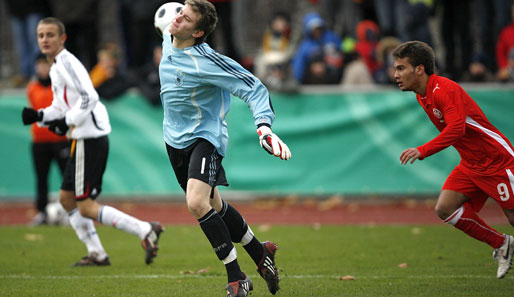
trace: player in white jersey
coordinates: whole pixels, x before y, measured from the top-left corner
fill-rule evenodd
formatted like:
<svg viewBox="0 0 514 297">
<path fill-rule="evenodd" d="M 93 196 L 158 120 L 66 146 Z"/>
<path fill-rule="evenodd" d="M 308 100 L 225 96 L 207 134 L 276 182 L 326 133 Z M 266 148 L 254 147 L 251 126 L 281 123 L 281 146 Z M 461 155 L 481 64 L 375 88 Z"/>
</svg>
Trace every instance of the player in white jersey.
<svg viewBox="0 0 514 297">
<path fill-rule="evenodd" d="M 205 0 L 186 0 L 183 8 L 164 31 L 163 38 L 163 55 L 159 68 L 159 74 L 161 82 L 161 98 L 164 111 L 163 132 L 169 158 L 179 184 L 185 192 L 188 209 L 196 219 L 212 246 L 217 256 L 225 265 L 228 279 L 227 297 L 245 297 L 253 288 L 253 282 L 241 270 L 238 264 L 236 250 L 232 242 L 241 243 L 257 266 L 257 271 L 266 282 L 271 293 L 275 294 L 279 288 L 278 270 L 275 265 L 276 244 L 269 241 L 262 243 L 258 241 L 240 213 L 233 207 L 221 199 L 217 186 L 228 185 L 221 162 L 226 153 L 228 134 L 224 116 L 229 112 L 231 94 L 244 100 L 251 109 L 261 145 L 269 153 L 286 160 L 292 156 L 288 148 L 271 130 L 274 115 L 268 91 L 256 77 L 231 59 L 216 52 L 203 41 L 214 30 L 217 20 L 216 10 L 212 4 Z"/>
<path fill-rule="evenodd" d="M 51 106 L 38 110 L 23 108 L 22 119 L 25 125 L 36 122 L 41 126 L 47 126 L 53 132 L 59 135 L 65 135 L 71 140 L 70 157 L 65 169 L 60 192 L 60 202 L 69 214 L 71 225 L 79 238 L 87 247 L 88 255 L 82 258 L 75 266 L 99 266 L 110 265 L 110 260 L 97 235 L 93 220 L 138 236 L 145 251 L 145 262 L 149 265 L 157 254 L 159 234 L 164 230 L 160 223 L 151 223 L 142 221 L 109 206 L 100 204 L 95 200 L 101 191 L 102 179 L 105 170 L 109 148 L 108 135 L 111 131 L 107 110 L 100 101 L 84 66 L 76 57 L 64 48 L 66 37 L 64 24 L 56 18 L 45 18 L 40 21 L 37 28 L 37 38 L 40 49 L 51 65 L 50 75 L 54 97 Z"/>
</svg>

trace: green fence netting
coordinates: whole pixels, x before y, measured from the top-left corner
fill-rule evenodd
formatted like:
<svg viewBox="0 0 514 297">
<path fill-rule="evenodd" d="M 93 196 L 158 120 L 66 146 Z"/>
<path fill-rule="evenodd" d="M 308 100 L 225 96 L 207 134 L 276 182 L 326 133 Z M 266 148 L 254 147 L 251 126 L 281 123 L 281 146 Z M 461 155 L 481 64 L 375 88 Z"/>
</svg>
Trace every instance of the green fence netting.
<svg viewBox="0 0 514 297">
<path fill-rule="evenodd" d="M 272 94 L 273 105 L 276 113 L 276 119 L 273 129 L 289 146 L 294 157 L 286 162 L 269 155 L 260 148 L 251 113 L 245 103 L 237 98 L 232 98 L 232 106 L 227 118 L 230 136 L 229 148 L 224 162 L 231 191 L 241 191 L 257 194 L 274 194 L 323 195 L 340 194 L 355 195 L 384 194 L 401 195 L 432 194 L 438 192 L 448 174 L 459 161 L 458 153 L 452 147 L 413 165 L 399 165 L 399 155 L 403 149 L 420 145 L 434 137 L 438 132 L 418 105 L 413 93 L 403 93 L 397 90 L 385 90 L 378 92 L 303 93 L 291 95 Z M 132 93 L 105 104 L 109 112 L 113 130 L 110 136 L 110 155 L 104 179 L 103 193 L 116 196 L 173 195 L 181 193 L 167 158 L 162 136 L 162 109 L 151 106 L 137 94 Z M 20 115 L 22 107 L 26 105 L 26 98 L 21 94 L 0 95 L 0 199 L 8 199 L 34 196 L 35 180 L 30 152 L 30 128 L 22 125 Z M 510 139 L 514 141 L 514 89 L 488 89 L 483 90 L 477 89 L 469 90 L 470 95 L 477 101 L 491 121 Z M 51 191 L 58 191 L 60 176 L 54 167 L 51 176 Z"/>
</svg>

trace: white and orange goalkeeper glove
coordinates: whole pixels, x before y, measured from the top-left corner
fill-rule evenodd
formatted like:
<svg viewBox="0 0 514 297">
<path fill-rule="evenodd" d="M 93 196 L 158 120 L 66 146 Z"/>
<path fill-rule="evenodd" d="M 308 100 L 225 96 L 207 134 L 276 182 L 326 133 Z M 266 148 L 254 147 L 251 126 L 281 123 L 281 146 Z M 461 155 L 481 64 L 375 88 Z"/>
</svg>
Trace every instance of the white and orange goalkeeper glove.
<svg viewBox="0 0 514 297">
<path fill-rule="evenodd" d="M 262 148 L 269 153 L 284 160 L 290 159 L 292 155 L 287 145 L 275 134 L 272 131 L 268 126 L 263 125 L 258 128 L 257 132 L 259 135 L 259 142 Z"/>
</svg>

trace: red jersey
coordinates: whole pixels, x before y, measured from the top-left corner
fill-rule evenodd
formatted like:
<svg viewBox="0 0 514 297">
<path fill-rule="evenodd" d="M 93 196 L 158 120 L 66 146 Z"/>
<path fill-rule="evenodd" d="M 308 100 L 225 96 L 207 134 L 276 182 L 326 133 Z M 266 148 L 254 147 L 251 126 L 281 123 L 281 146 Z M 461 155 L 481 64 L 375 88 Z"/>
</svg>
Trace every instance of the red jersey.
<svg viewBox="0 0 514 297">
<path fill-rule="evenodd" d="M 465 168 L 480 174 L 488 174 L 497 171 L 514 164 L 514 148 L 508 139 L 496 128 L 491 124 L 475 101 L 457 83 L 446 78 L 434 74 L 430 76 L 424 96 L 416 95 L 418 102 L 424 109 L 430 119 L 441 133 L 429 142 L 417 148 L 420 152 L 423 158 L 434 154 L 452 145 L 456 148 L 461 157 L 461 165 Z"/>
</svg>

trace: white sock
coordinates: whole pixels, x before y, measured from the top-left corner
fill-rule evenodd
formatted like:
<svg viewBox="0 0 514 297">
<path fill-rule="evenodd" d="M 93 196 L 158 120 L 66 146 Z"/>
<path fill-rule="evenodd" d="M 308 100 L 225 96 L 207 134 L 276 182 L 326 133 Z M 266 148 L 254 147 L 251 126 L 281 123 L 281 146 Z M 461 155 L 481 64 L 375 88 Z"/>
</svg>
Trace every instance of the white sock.
<svg viewBox="0 0 514 297">
<path fill-rule="evenodd" d="M 104 259 L 107 255 L 102 245 L 99 237 L 96 231 L 93 220 L 88 218 L 83 217 L 80 213 L 76 207 L 75 209 L 69 212 L 69 218 L 70 224 L 74 230 L 78 237 L 86 246 L 88 251 L 88 255 L 96 254 L 96 258 L 100 261 Z"/>
<path fill-rule="evenodd" d="M 241 245 L 244 246 L 245 246 L 251 242 L 254 237 L 254 234 L 249 225 L 246 233 L 245 233 L 240 242 Z"/>
<path fill-rule="evenodd" d="M 225 265 L 232 262 L 237 259 L 237 252 L 234 246 L 233 248 L 229 254 L 226 258 L 222 259 L 222 261 Z"/>
<path fill-rule="evenodd" d="M 111 225 L 116 228 L 137 236 L 142 239 L 150 232 L 151 228 L 150 223 L 142 221 L 136 218 L 122 212 L 112 207 L 104 205 L 105 206 L 101 206 L 98 215 L 98 221 L 105 225 Z"/>
</svg>

